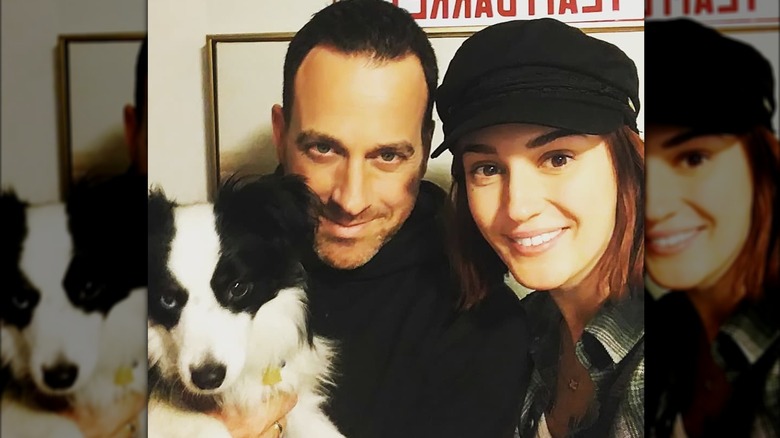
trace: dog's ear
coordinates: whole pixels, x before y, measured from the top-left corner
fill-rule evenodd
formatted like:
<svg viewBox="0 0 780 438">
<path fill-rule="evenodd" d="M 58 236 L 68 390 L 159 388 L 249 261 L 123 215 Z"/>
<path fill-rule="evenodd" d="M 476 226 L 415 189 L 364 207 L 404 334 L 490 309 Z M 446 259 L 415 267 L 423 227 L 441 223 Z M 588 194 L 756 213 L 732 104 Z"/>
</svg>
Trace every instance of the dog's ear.
<svg viewBox="0 0 780 438">
<path fill-rule="evenodd" d="M 11 258 L 8 262 L 16 264 L 21 251 L 21 247 L 27 233 L 26 222 L 26 210 L 27 204 L 19 199 L 16 194 L 12 189 L 0 191 L 0 215 L 3 219 L 4 224 L 0 246 L 0 253 L 4 262 L 7 256 Z"/>
<path fill-rule="evenodd" d="M 147 203 L 148 233 L 149 238 L 163 234 L 171 234 L 173 231 L 173 211 L 175 204 L 169 200 L 161 189 L 156 188 L 149 191 Z"/>
<path fill-rule="evenodd" d="M 298 249 L 311 249 L 323 206 L 318 198 L 310 189 L 302 176 L 270 174 L 258 177 L 232 177 L 221 187 L 215 202 L 215 207 L 221 226 L 231 227 L 240 231 L 259 235 L 272 236 L 276 239 L 284 239 Z"/>
<path fill-rule="evenodd" d="M 66 201 L 70 229 L 76 246 L 85 249 L 101 249 L 108 245 L 122 247 L 139 254 L 144 248 L 140 244 L 146 231 L 146 203 L 147 187 L 143 180 L 124 176 L 108 177 L 101 177 L 79 180 L 73 186 Z"/>
</svg>

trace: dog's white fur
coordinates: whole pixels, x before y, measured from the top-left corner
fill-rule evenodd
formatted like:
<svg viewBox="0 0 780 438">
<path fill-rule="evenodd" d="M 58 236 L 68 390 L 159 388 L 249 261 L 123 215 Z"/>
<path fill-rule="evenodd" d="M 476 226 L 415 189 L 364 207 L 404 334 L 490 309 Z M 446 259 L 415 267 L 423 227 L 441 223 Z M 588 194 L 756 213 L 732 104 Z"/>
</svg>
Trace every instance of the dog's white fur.
<svg viewBox="0 0 780 438">
<path fill-rule="evenodd" d="M 105 318 L 99 314 L 88 314 L 72 306 L 62 285 L 63 276 L 70 261 L 73 248 L 67 226 L 67 217 L 63 203 L 27 208 L 28 235 L 24 242 L 20 264 L 21 270 L 42 295 L 29 324 L 23 331 L 7 324 L 0 327 L 2 339 L 2 363 L 10 366 L 12 384 L 31 378 L 34 385 L 25 386 L 25 391 L 37 391 L 46 395 L 67 396 L 73 409 L 93 409 L 97 412 L 111 406 L 130 392 L 144 394 L 146 390 L 146 339 L 143 325 L 137 322 L 147 313 L 147 289 L 136 289 L 126 298 L 114 306 Z M 2 436 L 8 438 L 83 437 L 76 424 L 64 416 L 44 410 L 5 391 L 2 401 Z M 73 386 L 64 392 L 53 391 L 43 383 L 42 366 L 53 364 L 59 358 L 63 358 L 79 367 L 78 377 Z M 129 366 L 133 367 L 133 382 L 125 386 L 116 385 L 114 381 L 117 369 Z M 138 419 L 146 419 L 143 412 Z"/>
<path fill-rule="evenodd" d="M 179 381 L 192 393 L 214 395 L 222 406 L 238 407 L 250 413 L 261 411 L 268 397 L 280 390 L 298 395 L 298 403 L 287 416 L 286 437 L 344 438 L 320 409 L 326 399 L 322 389 L 327 383 L 334 351 L 333 345 L 326 340 L 315 336 L 312 349 L 305 339 L 301 339 L 301 327 L 305 326 L 306 294 L 302 288 L 290 288 L 279 291 L 277 296 L 264 304 L 253 317 L 246 313 L 233 313 L 219 304 L 209 284 L 220 256 L 220 244 L 211 203 L 176 207 L 174 215 L 175 231 L 168 260 L 168 269 L 189 294 L 178 323 L 170 330 L 150 323 L 148 330 L 149 365 L 157 367 L 164 381 L 172 382 Z M 153 386 L 149 406 L 149 436 L 171 438 L 211 438 L 230 437 L 228 430 L 220 421 L 204 413 L 184 410 L 167 402 L 167 395 Z M 200 365 L 208 356 L 227 367 L 223 384 L 211 392 L 200 390 L 191 382 L 190 367 Z M 265 370 L 283 363 L 281 383 L 271 386 L 264 385 L 261 379 Z"/>
</svg>

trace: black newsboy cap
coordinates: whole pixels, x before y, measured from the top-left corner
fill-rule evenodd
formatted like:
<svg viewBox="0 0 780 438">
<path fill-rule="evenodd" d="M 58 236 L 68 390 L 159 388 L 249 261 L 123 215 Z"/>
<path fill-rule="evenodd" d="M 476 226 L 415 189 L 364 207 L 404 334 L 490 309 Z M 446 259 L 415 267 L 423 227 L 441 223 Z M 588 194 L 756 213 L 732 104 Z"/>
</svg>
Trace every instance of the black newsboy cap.
<svg viewBox="0 0 780 438">
<path fill-rule="evenodd" d="M 508 123 L 528 123 L 572 130 L 588 134 L 605 134 L 626 125 L 637 132 L 636 119 L 640 108 L 638 74 L 634 63 L 624 52 L 614 45 L 587 35 L 579 29 L 550 18 L 517 20 L 489 26 L 468 38 L 457 51 L 450 63 L 442 83 L 436 94 L 437 111 L 443 123 L 444 141 L 431 155 L 435 158 L 451 146 L 464 134 L 492 125 Z"/>
<path fill-rule="evenodd" d="M 758 51 L 749 45 L 727 37 L 715 30 L 689 19 L 649 21 L 645 24 L 646 46 L 645 50 L 646 74 L 645 120 L 647 124 L 660 124 L 681 126 L 722 133 L 740 133 L 759 125 L 772 129 L 772 116 L 775 108 L 774 81 L 771 65 Z"/>
</svg>

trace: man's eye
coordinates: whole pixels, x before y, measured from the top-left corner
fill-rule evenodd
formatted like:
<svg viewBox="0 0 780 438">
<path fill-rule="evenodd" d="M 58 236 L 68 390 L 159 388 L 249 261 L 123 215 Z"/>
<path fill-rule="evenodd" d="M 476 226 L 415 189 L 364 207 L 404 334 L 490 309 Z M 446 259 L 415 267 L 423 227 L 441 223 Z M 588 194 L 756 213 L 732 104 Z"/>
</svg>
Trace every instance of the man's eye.
<svg viewBox="0 0 780 438">
<path fill-rule="evenodd" d="M 473 174 L 479 176 L 492 176 L 496 175 L 500 173 L 500 170 L 497 165 L 487 164 L 477 166 L 473 170 Z"/>
<path fill-rule="evenodd" d="M 384 161 L 387 162 L 391 162 L 397 158 L 398 156 L 399 155 L 394 152 L 384 152 L 380 154 L 380 158 Z"/>
<path fill-rule="evenodd" d="M 315 144 L 313 148 L 317 153 L 322 154 L 326 154 L 332 151 L 331 147 L 325 144 Z"/>
</svg>

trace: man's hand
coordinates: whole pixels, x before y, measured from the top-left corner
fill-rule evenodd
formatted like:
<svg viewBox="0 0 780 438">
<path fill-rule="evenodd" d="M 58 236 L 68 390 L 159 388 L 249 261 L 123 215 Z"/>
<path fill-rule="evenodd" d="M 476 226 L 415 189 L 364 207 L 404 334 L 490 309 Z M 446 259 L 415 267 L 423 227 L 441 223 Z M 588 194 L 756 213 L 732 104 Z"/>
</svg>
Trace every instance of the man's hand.
<svg viewBox="0 0 780 438">
<path fill-rule="evenodd" d="M 141 436 L 138 432 L 138 417 L 140 413 L 146 406 L 146 399 L 145 394 L 137 393 L 131 393 L 124 397 L 109 408 L 98 409 L 78 408 L 68 412 L 64 415 L 76 422 L 85 438 L 131 438 L 137 436 Z"/>
<path fill-rule="evenodd" d="M 280 393 L 261 406 L 254 412 L 241 411 L 227 406 L 218 412 L 211 415 L 220 420 L 228 429 L 234 438 L 279 438 L 280 434 L 274 423 L 278 422 L 282 427 L 286 429 L 286 416 L 297 402 L 297 396 L 293 394 Z"/>
</svg>

